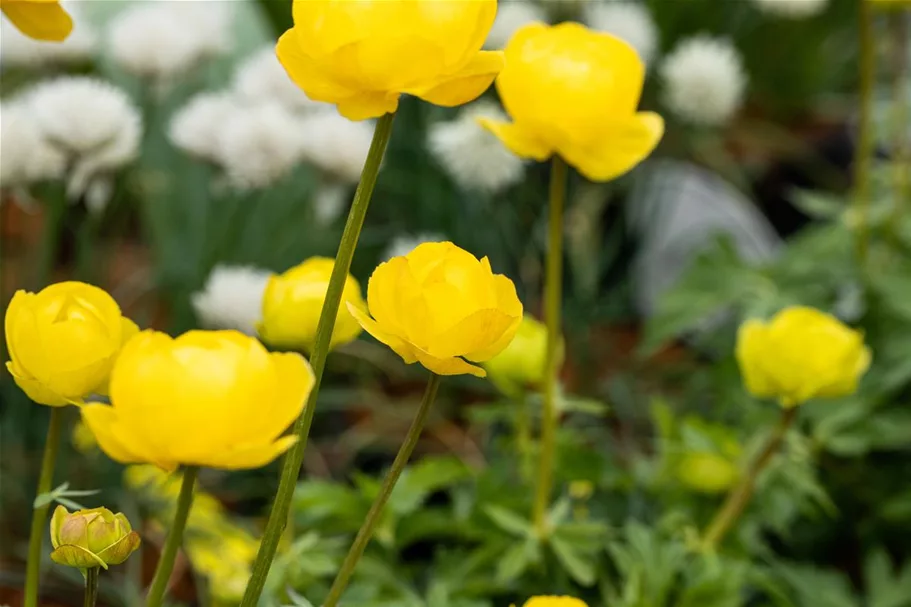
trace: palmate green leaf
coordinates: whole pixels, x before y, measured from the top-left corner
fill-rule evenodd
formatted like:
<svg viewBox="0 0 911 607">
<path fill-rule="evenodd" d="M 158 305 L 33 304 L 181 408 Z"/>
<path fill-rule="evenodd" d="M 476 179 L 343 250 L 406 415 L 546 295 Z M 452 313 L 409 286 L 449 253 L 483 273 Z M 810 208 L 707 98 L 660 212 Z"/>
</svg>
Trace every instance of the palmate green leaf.
<svg viewBox="0 0 911 607">
<path fill-rule="evenodd" d="M 457 458 L 453 457 L 433 457 L 423 459 L 407 468 L 396 485 L 389 499 L 389 506 L 398 516 L 404 516 L 415 512 L 432 493 L 441 490 L 470 478 L 472 473 L 466 464 Z"/>
<path fill-rule="evenodd" d="M 904 567 L 899 570 L 894 569 L 888 554 L 881 548 L 871 552 L 864 563 L 865 584 L 869 607 L 911 607 L 911 563 L 907 563 Z"/>
<path fill-rule="evenodd" d="M 529 538 L 535 535 L 532 522 L 502 507 L 490 504 L 484 507 L 484 511 L 487 515 L 499 528 L 508 533 L 515 536 Z"/>
<path fill-rule="evenodd" d="M 549 544 L 562 567 L 574 581 L 585 587 L 593 585 L 596 580 L 596 561 L 594 555 L 581 549 L 559 535 L 554 533 L 549 539 Z"/>
<path fill-rule="evenodd" d="M 524 541 L 513 544 L 503 555 L 497 566 L 496 573 L 496 579 L 501 584 L 508 584 L 521 576 L 533 565 L 541 562 L 541 549 L 539 541 L 534 537 L 530 537 Z"/>
<path fill-rule="evenodd" d="M 790 589 L 793 597 L 795 607 L 861 607 L 861 603 L 857 599 L 852 591 L 850 582 L 842 573 L 820 569 L 792 562 L 779 561 L 773 565 L 773 569 L 777 576 L 785 582 Z"/>
</svg>

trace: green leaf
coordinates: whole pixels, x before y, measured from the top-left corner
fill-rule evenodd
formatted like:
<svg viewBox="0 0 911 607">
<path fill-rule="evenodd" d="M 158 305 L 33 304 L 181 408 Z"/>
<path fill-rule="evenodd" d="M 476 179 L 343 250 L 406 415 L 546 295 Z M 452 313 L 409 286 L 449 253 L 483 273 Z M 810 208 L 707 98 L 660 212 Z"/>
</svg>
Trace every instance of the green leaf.
<svg viewBox="0 0 911 607">
<path fill-rule="evenodd" d="M 534 529 L 531 522 L 504 508 L 496 505 L 488 505 L 484 507 L 484 511 L 499 528 L 508 533 L 520 537 L 530 537 L 534 536 Z"/>
<path fill-rule="evenodd" d="M 549 539 L 549 543 L 557 559 L 569 575 L 579 584 L 587 587 L 593 585 L 596 579 L 595 564 L 592 555 L 579 550 L 571 543 L 554 534 Z"/>
<path fill-rule="evenodd" d="M 396 485 L 389 499 L 389 506 L 397 515 L 402 516 L 415 512 L 431 494 L 463 481 L 471 477 L 472 473 L 466 464 L 457 458 L 453 457 L 434 457 L 423 459 L 407 468 Z"/>
<path fill-rule="evenodd" d="M 869 607 L 906 607 L 911 606 L 911 562 L 898 573 L 893 573 L 893 566 L 888 554 L 881 548 L 873 551 L 867 558 L 864 565 L 865 581 L 869 603 Z"/>
<path fill-rule="evenodd" d="M 497 581 L 502 584 L 507 584 L 524 574 L 528 567 L 533 564 L 539 562 L 540 558 L 540 547 L 536 538 L 530 537 L 526 541 L 512 545 L 505 553 L 499 562 L 497 567 L 496 576 Z"/>
</svg>

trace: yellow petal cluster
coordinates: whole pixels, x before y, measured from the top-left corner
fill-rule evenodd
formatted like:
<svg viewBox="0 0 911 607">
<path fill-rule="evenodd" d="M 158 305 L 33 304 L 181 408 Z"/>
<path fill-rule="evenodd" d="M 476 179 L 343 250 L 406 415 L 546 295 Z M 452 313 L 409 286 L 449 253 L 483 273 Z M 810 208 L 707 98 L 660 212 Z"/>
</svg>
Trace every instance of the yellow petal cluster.
<svg viewBox="0 0 911 607">
<path fill-rule="evenodd" d="M 309 364 L 298 353 L 270 354 L 259 341 L 236 331 L 191 331 L 175 339 L 155 331 L 144 331 L 134 338 L 124 348 L 113 369 L 110 390 L 111 406 L 94 403 L 82 407 L 83 419 L 98 440 L 99 446 L 108 456 L 121 463 L 151 463 L 165 470 L 173 470 L 182 464 L 227 469 L 259 468 L 275 459 L 297 440 L 294 436 L 280 438 L 281 434 L 300 414 L 314 382 Z"/>
<path fill-rule="evenodd" d="M 122 513 L 115 514 L 105 508 L 80 510 L 70 513 L 64 506 L 57 506 L 51 519 L 50 528 L 53 551 L 50 556 L 58 564 L 83 569 L 121 564 L 141 545 L 140 536 L 132 530 L 130 523 Z"/>
<path fill-rule="evenodd" d="M 38 40 L 60 42 L 66 39 L 73 29 L 73 23 L 71 17 L 61 6 L 59 0 L 0 0 L 0 11 L 12 22 L 14 26 L 27 36 Z"/>
<path fill-rule="evenodd" d="M 395 257 L 377 267 L 368 283 L 368 304 L 370 315 L 349 303 L 349 310 L 368 333 L 391 348 L 409 364 L 419 362 L 428 369 L 440 375 L 472 374 L 481 377 L 486 376 L 484 370 L 465 361 L 483 362 L 500 353 L 512 340 L 522 320 L 523 307 L 516 294 L 514 283 L 504 276 L 493 274 L 489 261 L 486 257 L 480 260 L 450 242 L 422 244 L 405 256 Z"/>
<path fill-rule="evenodd" d="M 777 398 L 783 407 L 793 407 L 813 398 L 831 398 L 849 395 L 856 391 L 859 380 L 871 364 L 871 352 L 864 344 L 864 338 L 861 333 L 846 326 L 833 316 L 809 307 L 794 306 L 784 309 L 767 322 L 754 319 L 746 321 L 739 329 L 736 354 L 747 390 L 758 398 Z"/>
<path fill-rule="evenodd" d="M 65 282 L 52 285 L 36 294 L 18 290 L 9 304 L 5 318 L 5 331 L 10 360 L 6 366 L 20 388 L 35 402 L 51 406 L 60 406 L 80 401 L 90 393 L 105 393 L 111 369 L 123 343 L 139 332 L 137 326 L 122 315 L 119 307 L 112 297 L 100 288 L 80 282 Z"/>
<path fill-rule="evenodd" d="M 488 88 L 504 64 L 502 53 L 480 50 L 496 17 L 497 0 L 293 0 L 294 27 L 280 37 L 276 53 L 290 76 L 311 99 L 337 105 L 339 113 L 353 120 L 363 120 L 396 111 L 400 94 L 412 94 L 438 106 L 457 106 L 477 98 Z"/>
<path fill-rule="evenodd" d="M 524 607 L 588 607 L 586 603 L 579 599 L 566 596 L 538 596 L 530 599 L 525 603 Z"/>
<path fill-rule="evenodd" d="M 484 119 L 480 122 L 490 130 L 516 155 L 541 161 L 557 154 L 592 181 L 607 181 L 627 172 L 649 155 L 663 135 L 664 123 L 660 116 L 651 112 L 637 112 L 645 75 L 644 64 L 633 48 L 625 42 L 609 34 L 592 31 L 577 23 L 565 23 L 553 26 L 533 22 L 518 30 L 506 46 L 506 65 L 496 80 L 496 86 L 505 107 L 513 122 L 505 123 Z"/>
<path fill-rule="evenodd" d="M 270 278 L 263 296 L 262 321 L 258 326 L 259 334 L 265 342 L 277 348 L 310 351 L 315 341 L 318 322 L 335 261 L 331 258 L 313 257 L 280 275 L 275 275 Z M 329 347 L 334 347 L 353 341 L 361 332 L 360 326 L 348 311 L 346 305 L 339 308 Z M 362 310 L 366 307 L 360 286 L 356 279 L 348 274 L 341 300 Z"/>
<path fill-rule="evenodd" d="M 547 341 L 547 327 L 532 317 L 526 315 L 520 324 L 514 338 L 504 350 L 483 364 L 491 380 L 507 394 L 514 394 L 526 388 L 533 388 L 540 385 L 544 377 Z"/>
</svg>

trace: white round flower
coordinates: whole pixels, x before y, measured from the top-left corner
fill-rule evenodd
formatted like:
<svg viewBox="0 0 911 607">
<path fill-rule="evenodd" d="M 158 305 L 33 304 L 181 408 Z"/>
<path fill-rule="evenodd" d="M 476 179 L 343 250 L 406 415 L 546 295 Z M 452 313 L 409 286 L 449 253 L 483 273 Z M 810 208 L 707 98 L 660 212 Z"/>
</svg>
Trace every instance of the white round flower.
<svg viewBox="0 0 911 607">
<path fill-rule="evenodd" d="M 7 188 L 18 185 L 23 185 L 37 181 L 59 178 L 63 175 L 66 164 L 66 157 L 62 152 L 51 145 L 45 140 L 32 114 L 24 103 L 16 101 L 3 103 L 0 107 L 0 149 L 8 151 L 0 156 L 0 188 Z"/>
<path fill-rule="evenodd" d="M 225 124 L 219 137 L 220 147 L 219 160 L 232 184 L 240 188 L 260 188 L 268 186 L 285 175 L 302 160 L 302 129 L 299 118 L 278 103 L 267 103 L 242 109 L 234 114 L 232 120 Z"/>
<path fill-rule="evenodd" d="M 76 63 L 86 61 L 92 58 L 97 47 L 98 37 L 89 20 L 82 16 L 77 2 L 64 2 L 63 4 L 73 19 L 73 30 L 63 42 L 51 42 L 35 40 L 24 35 L 7 20 L 0 21 L 0 65 L 5 67 L 9 66 L 34 67 L 48 65 Z"/>
<path fill-rule="evenodd" d="M 220 265 L 215 267 L 209 276 L 203 290 L 194 293 L 191 298 L 193 307 L 203 326 L 210 329 L 233 329 L 255 337 L 257 332 L 256 325 L 261 320 L 263 294 L 272 272 L 249 266 L 236 266 Z"/>
<path fill-rule="evenodd" d="M 304 110 L 320 107 L 326 107 L 326 105 L 309 99 L 304 93 L 290 78 L 278 59 L 274 47 L 271 45 L 253 54 L 244 61 L 237 70 L 234 81 L 234 88 L 240 97 L 249 102 L 275 101 L 291 109 Z"/>
<path fill-rule="evenodd" d="M 306 161 L 318 167 L 343 182 L 358 183 L 373 137 L 374 125 L 371 121 L 353 122 L 341 116 L 333 108 L 307 115 L 300 123 L 303 152 Z"/>
<path fill-rule="evenodd" d="M 227 125 L 232 123 L 240 109 L 238 101 L 231 92 L 207 92 L 195 96 L 176 112 L 170 121 L 168 134 L 171 141 L 175 146 L 195 156 L 213 162 L 218 162 L 222 155 L 221 136 Z"/>
<path fill-rule="evenodd" d="M 824 11 L 828 3 L 828 0 L 753 0 L 754 4 L 763 12 L 769 15 L 779 17 L 797 19 L 806 18 L 817 15 Z"/>
<path fill-rule="evenodd" d="M 658 45 L 658 33 L 657 28 L 648 9 L 641 2 L 620 1 L 605 3 L 592 3 L 587 6 L 585 12 L 585 21 L 592 29 L 608 33 L 618 37 L 629 43 L 637 52 L 644 62 L 648 62 L 654 55 Z"/>
<path fill-rule="evenodd" d="M 497 15 L 484 46 L 489 49 L 499 50 L 504 48 L 509 40 L 518 29 L 531 22 L 547 22 L 547 15 L 533 0 L 514 0 L 507 2 L 501 2 L 498 7 Z"/>
<path fill-rule="evenodd" d="M 520 181 L 524 173 L 524 162 L 505 148 L 498 138 L 478 124 L 477 119 L 481 117 L 497 120 L 508 120 L 496 104 L 481 101 L 466 107 L 455 120 L 431 125 L 427 137 L 427 145 L 434 158 L 459 186 L 468 190 L 475 190 L 491 194 L 499 192 Z"/>
<path fill-rule="evenodd" d="M 63 77 L 39 84 L 28 93 L 26 101 L 44 138 L 68 157 L 71 169 L 68 191 L 72 197 L 78 197 L 85 192 L 90 180 L 102 173 L 122 167 L 132 161 L 138 154 L 142 133 L 142 119 L 139 111 L 124 91 L 102 80 L 82 76 L 76 77 Z"/>
<path fill-rule="evenodd" d="M 386 250 L 384 257 L 387 260 L 396 257 L 404 256 L 411 252 L 419 245 L 429 242 L 443 242 L 449 239 L 439 233 L 421 233 L 416 235 L 403 234 L 395 237 Z"/>
<path fill-rule="evenodd" d="M 665 102 L 670 110 L 686 121 L 703 125 L 719 125 L 730 119 L 740 107 L 746 89 L 747 79 L 740 54 L 728 40 L 702 36 L 697 36 L 683 41 L 665 60 L 661 68 Z"/>
</svg>

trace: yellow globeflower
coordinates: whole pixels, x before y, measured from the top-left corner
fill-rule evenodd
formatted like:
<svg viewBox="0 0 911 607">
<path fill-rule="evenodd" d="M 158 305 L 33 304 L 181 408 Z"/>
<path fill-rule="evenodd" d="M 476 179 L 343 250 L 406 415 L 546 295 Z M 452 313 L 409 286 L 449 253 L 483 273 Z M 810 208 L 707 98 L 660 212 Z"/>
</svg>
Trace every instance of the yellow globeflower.
<svg viewBox="0 0 911 607">
<path fill-rule="evenodd" d="M 57 506 L 51 519 L 50 528 L 53 551 L 50 556 L 56 563 L 83 569 L 122 564 L 141 544 L 140 536 L 133 531 L 127 518 L 121 513 L 115 514 L 105 508 L 98 508 L 68 512 L 64 506 Z"/>
<path fill-rule="evenodd" d="M 66 39 L 73 29 L 73 22 L 69 15 L 60 5 L 59 0 L 0 0 L 0 9 L 7 18 L 25 35 L 35 39 L 47 41 L 60 42 Z"/>
<path fill-rule="evenodd" d="M 257 328 L 263 340 L 274 347 L 309 351 L 314 343 L 319 318 L 328 287 L 330 277 L 335 261 L 329 258 L 313 257 L 280 275 L 272 275 L 264 292 L 262 321 Z M 343 305 L 338 312 L 331 340 L 331 348 L 349 342 L 360 335 L 361 328 Z M 366 307 L 359 284 L 355 278 L 349 274 L 343 291 L 342 300 L 362 309 Z"/>
<path fill-rule="evenodd" d="M 547 327 L 532 317 L 526 315 L 519 326 L 514 338 L 504 350 L 483 364 L 491 380 L 506 393 L 515 393 L 526 387 L 537 387 L 544 378 L 547 338 Z"/>
<path fill-rule="evenodd" d="M 300 413 L 315 380 L 309 365 L 299 354 L 271 354 L 255 339 L 234 331 L 191 331 L 175 339 L 155 331 L 145 331 L 130 341 L 123 350 L 114 367 L 111 380 L 111 406 L 94 403 L 82 407 L 83 418 L 108 456 L 121 463 L 151 463 L 169 472 L 182 464 L 228 469 L 244 469 L 260 467 L 274 460 L 297 440 L 296 436 L 279 437 Z"/>
<path fill-rule="evenodd" d="M 60 406 L 79 401 L 91 393 L 105 393 L 112 365 L 124 342 L 138 332 L 136 325 L 122 315 L 118 304 L 102 289 L 81 282 L 64 282 L 51 285 L 36 294 L 18 290 L 10 302 L 5 318 L 5 331 L 10 360 L 6 366 L 20 388 L 35 402 L 52 406 Z"/>
<path fill-rule="evenodd" d="M 472 374 L 481 377 L 486 375 L 484 370 L 465 361 L 483 362 L 500 353 L 513 338 L 521 322 L 523 309 L 512 282 L 504 276 L 493 274 L 487 257 L 480 260 L 450 242 L 422 244 L 405 256 L 395 257 L 377 267 L 368 283 L 368 307 L 372 318 L 359 308 L 349 303 L 349 309 L 367 332 L 391 348 L 409 364 L 419 362 L 428 369 L 440 375 Z"/>
<path fill-rule="evenodd" d="M 294 0 L 293 7 L 294 26 L 281 37 L 277 46 L 278 57 L 292 78 L 311 99 L 338 105 L 339 113 L 353 120 L 363 120 L 396 111 L 400 94 L 412 94 L 439 106 L 457 106 L 477 98 L 488 88 L 503 65 L 502 52 L 480 51 L 495 18 L 497 9 L 496 0 Z"/>
<path fill-rule="evenodd" d="M 776 314 L 770 321 L 748 320 L 739 329 L 736 353 L 747 390 L 758 398 L 777 398 L 783 407 L 792 407 L 816 397 L 830 398 L 848 395 L 856 391 L 859 380 L 869 367 L 872 353 L 864 344 L 863 334 L 846 326 L 833 316 L 810 307 L 789 307 Z"/>
<path fill-rule="evenodd" d="M 588 607 L 586 603 L 579 599 L 565 596 L 538 596 L 530 599 L 525 603 L 524 607 Z"/>
<path fill-rule="evenodd" d="M 555 26 L 533 23 L 520 28 L 506 46 L 506 66 L 497 78 L 496 85 L 502 101 L 513 122 L 504 123 L 482 118 L 481 123 L 494 133 L 517 156 L 544 161 L 556 153 L 592 181 L 607 181 L 627 172 L 649 155 L 663 135 L 664 120 L 653 112 L 636 112 L 643 85 L 645 70 L 643 62 L 629 44 L 611 35 L 592 31 L 577 23 L 565 23 Z"/>
</svg>

